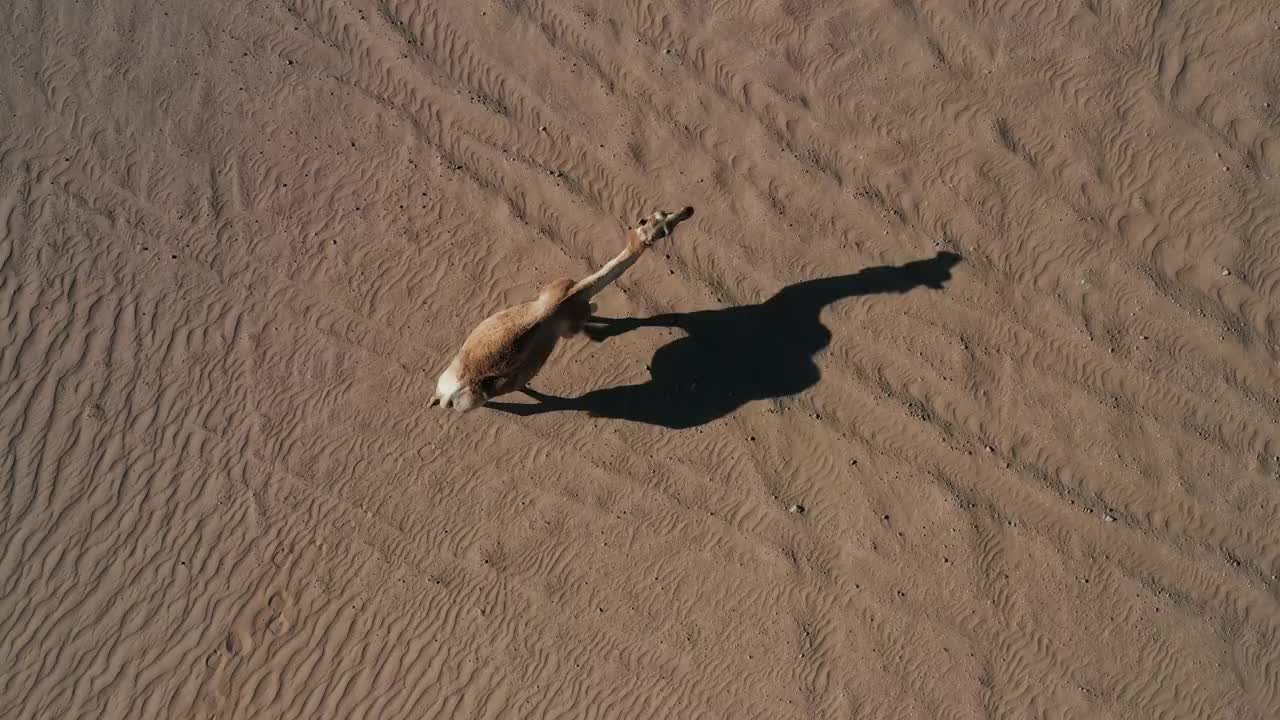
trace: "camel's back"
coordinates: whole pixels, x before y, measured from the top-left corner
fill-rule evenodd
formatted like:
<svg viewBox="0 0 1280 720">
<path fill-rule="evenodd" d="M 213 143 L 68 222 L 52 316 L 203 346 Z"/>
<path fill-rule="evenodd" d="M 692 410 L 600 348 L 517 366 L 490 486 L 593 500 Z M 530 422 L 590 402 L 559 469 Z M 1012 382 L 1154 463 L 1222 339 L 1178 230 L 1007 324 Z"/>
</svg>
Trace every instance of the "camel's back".
<svg viewBox="0 0 1280 720">
<path fill-rule="evenodd" d="M 535 355 L 543 354 L 541 345 L 554 345 L 555 337 L 544 321 L 550 312 L 536 300 L 504 310 L 491 316 L 479 324 L 465 342 L 461 350 L 463 382 L 471 382 L 515 373 Z"/>
</svg>

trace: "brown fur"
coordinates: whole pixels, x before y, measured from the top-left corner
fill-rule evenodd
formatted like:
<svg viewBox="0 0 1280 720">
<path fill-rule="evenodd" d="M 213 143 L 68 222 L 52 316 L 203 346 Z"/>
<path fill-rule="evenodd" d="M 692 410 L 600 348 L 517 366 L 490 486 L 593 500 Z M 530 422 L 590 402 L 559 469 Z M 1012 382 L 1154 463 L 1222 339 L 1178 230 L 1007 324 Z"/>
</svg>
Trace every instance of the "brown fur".
<svg viewBox="0 0 1280 720">
<path fill-rule="evenodd" d="M 692 207 L 676 213 L 656 212 L 628 231 L 625 248 L 601 269 L 589 277 L 577 282 L 562 277 L 544 286 L 536 299 L 496 313 L 483 321 L 474 329 L 439 380 L 431 405 L 440 404 L 466 412 L 494 397 L 524 388 L 546 363 L 560 338 L 581 333 L 594 308 L 591 298 L 618 278 L 657 240 L 670 234 L 678 223 L 693 215 Z"/>
</svg>

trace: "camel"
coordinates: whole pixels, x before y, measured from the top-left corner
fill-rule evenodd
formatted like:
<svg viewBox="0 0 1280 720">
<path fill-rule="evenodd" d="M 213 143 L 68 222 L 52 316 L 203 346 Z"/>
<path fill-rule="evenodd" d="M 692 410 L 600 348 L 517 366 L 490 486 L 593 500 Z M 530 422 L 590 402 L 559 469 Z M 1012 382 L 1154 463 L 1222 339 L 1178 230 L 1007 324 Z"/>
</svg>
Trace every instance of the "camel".
<svg viewBox="0 0 1280 720">
<path fill-rule="evenodd" d="M 465 413 L 483 405 L 491 399 L 514 391 L 527 390 L 527 385 L 546 363 L 559 340 L 582 333 L 596 306 L 591 299 L 614 282 L 658 240 L 671 235 L 677 225 L 693 215 L 693 208 L 687 207 L 675 213 L 659 211 L 639 220 L 637 226 L 627 231 L 625 248 L 595 273 L 579 281 L 563 278 L 546 283 L 534 300 L 498 312 L 485 319 L 472 331 L 437 381 L 436 392 L 429 404 Z"/>
</svg>

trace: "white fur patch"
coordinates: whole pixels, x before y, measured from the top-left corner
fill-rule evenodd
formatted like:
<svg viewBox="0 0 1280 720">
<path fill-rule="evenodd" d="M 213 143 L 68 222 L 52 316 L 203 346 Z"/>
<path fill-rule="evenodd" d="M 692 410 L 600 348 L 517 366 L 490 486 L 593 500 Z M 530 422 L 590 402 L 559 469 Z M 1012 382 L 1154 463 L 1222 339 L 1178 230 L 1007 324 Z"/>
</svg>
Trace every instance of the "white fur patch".
<svg viewBox="0 0 1280 720">
<path fill-rule="evenodd" d="M 439 399 L 441 406 L 446 408 L 451 407 L 453 400 L 463 388 L 459 375 L 459 364 L 455 360 L 439 377 L 437 383 L 436 394 Z"/>
</svg>

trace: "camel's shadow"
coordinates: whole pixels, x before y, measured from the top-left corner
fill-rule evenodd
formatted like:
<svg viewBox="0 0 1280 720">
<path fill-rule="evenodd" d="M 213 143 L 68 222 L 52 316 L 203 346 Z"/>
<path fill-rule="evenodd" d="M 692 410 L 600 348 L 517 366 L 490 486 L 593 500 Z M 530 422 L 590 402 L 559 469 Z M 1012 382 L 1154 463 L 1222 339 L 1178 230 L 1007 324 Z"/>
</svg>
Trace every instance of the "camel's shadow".
<svg viewBox="0 0 1280 720">
<path fill-rule="evenodd" d="M 941 289 L 961 257 L 947 251 L 930 258 L 901 265 L 870 268 L 851 274 L 807 281 L 787 286 L 763 303 L 720 309 L 616 319 L 593 317 L 586 332 L 598 341 L 643 327 L 672 327 L 686 334 L 658 348 L 650 364 L 651 379 L 643 383 L 594 390 L 572 399 L 526 391 L 538 404 L 488 402 L 487 407 L 519 415 L 568 410 L 585 411 L 596 417 L 623 419 L 675 429 L 695 427 L 723 417 L 751 401 L 793 395 L 815 385 L 821 376 L 813 356 L 828 345 L 832 333 L 818 320 L 824 306 L 842 299 L 873 294 L 902 293 L 921 287 Z"/>
</svg>

